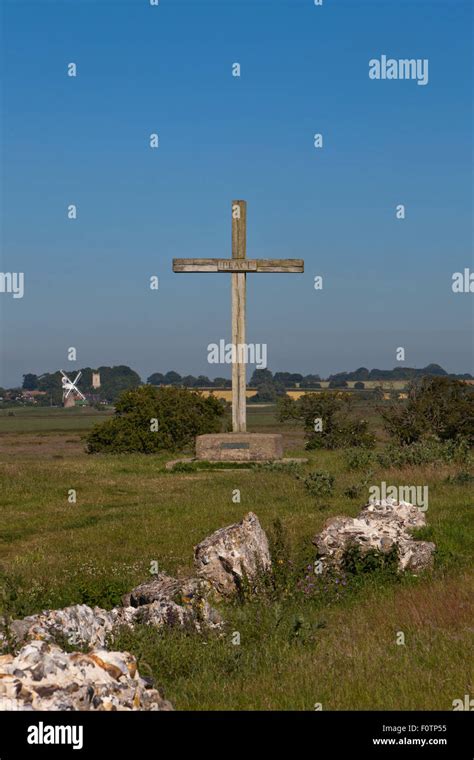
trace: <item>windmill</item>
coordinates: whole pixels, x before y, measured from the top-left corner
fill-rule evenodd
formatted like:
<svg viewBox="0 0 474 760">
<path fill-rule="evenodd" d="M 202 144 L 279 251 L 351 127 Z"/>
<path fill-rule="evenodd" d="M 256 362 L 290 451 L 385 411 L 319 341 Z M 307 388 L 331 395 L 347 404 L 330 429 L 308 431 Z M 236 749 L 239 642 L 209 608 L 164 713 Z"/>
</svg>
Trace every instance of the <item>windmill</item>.
<svg viewBox="0 0 474 760">
<path fill-rule="evenodd" d="M 69 407 L 74 406 L 75 402 L 75 398 L 74 394 L 78 394 L 76 395 L 84 400 L 85 400 L 85 396 L 79 390 L 76 385 L 82 374 L 80 370 L 72 382 L 70 379 L 62 369 L 60 371 L 63 376 L 61 381 L 63 389 L 63 407 Z"/>
</svg>

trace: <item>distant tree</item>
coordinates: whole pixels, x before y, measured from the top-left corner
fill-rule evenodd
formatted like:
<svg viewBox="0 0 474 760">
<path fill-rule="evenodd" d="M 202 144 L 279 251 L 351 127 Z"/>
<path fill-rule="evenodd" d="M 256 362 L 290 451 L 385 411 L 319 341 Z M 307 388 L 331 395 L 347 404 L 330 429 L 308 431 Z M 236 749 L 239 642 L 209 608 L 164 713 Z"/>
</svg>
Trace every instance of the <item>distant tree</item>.
<svg viewBox="0 0 474 760">
<path fill-rule="evenodd" d="M 354 388 L 360 390 L 361 390 L 365 389 L 365 385 L 364 382 L 358 381 L 354 383 Z"/>
<path fill-rule="evenodd" d="M 349 378 L 347 379 L 361 381 L 370 379 L 369 378 L 369 371 L 366 367 L 361 367 L 359 368 L 353 372 L 349 373 Z"/>
<path fill-rule="evenodd" d="M 346 380 L 342 378 L 336 378 L 329 381 L 329 388 L 333 389 L 338 388 L 347 388 L 348 384 Z"/>
<path fill-rule="evenodd" d="M 312 388 L 321 387 L 320 385 L 321 377 L 317 374 L 309 374 L 304 376 L 300 384 L 300 387 L 305 388 Z"/>
<path fill-rule="evenodd" d="M 423 374 L 435 376 L 447 376 L 448 373 L 439 365 L 434 363 L 431 363 L 422 370 L 421 371 Z"/>
<path fill-rule="evenodd" d="M 142 383 L 140 376 L 136 372 L 126 365 L 117 365 L 119 366 L 109 367 L 103 366 L 98 368 L 101 380 L 100 397 L 105 400 L 114 401 L 118 398 L 121 393 L 127 390 L 139 387 Z M 80 381 L 79 387 L 82 386 Z"/>
<path fill-rule="evenodd" d="M 291 373 L 287 372 L 276 372 L 274 375 L 273 380 L 276 382 L 283 384 L 284 387 L 290 387 L 291 379 Z"/>
<path fill-rule="evenodd" d="M 256 395 L 250 399 L 254 402 L 274 402 L 277 398 L 277 389 L 274 383 L 263 383 L 258 386 L 258 391 Z"/>
<path fill-rule="evenodd" d="M 157 372 L 150 375 L 147 379 L 147 384 L 152 384 L 150 385 L 158 386 L 166 384 L 164 374 Z"/>
<path fill-rule="evenodd" d="M 216 377 L 213 382 L 213 386 L 217 388 L 226 388 L 230 386 L 231 384 L 231 380 L 226 378 L 220 377 Z"/>
<path fill-rule="evenodd" d="M 391 379 L 391 375 L 392 371 L 390 370 L 382 370 L 374 368 L 375 369 L 370 370 L 369 375 L 369 380 L 387 380 Z"/>
<path fill-rule="evenodd" d="M 196 378 L 195 387 L 200 388 L 207 388 L 212 386 L 212 382 L 211 381 L 207 376 L 200 375 Z"/>
<path fill-rule="evenodd" d="M 22 388 L 25 390 L 38 390 L 38 376 L 32 373 L 28 373 L 23 375 L 23 381 Z"/>
<path fill-rule="evenodd" d="M 170 371 L 166 373 L 165 378 L 165 384 L 168 385 L 178 385 L 181 381 L 182 379 L 180 374 L 174 371 Z"/>
<path fill-rule="evenodd" d="M 184 387 L 190 388 L 195 387 L 195 386 L 197 382 L 197 378 L 192 375 L 188 375 L 181 378 L 181 385 Z"/>
<path fill-rule="evenodd" d="M 60 405 L 62 402 L 62 376 L 59 371 L 54 373 L 45 373 L 38 378 L 38 389 L 47 393 L 48 395 L 49 403 L 56 405 Z"/>
<path fill-rule="evenodd" d="M 295 384 L 301 384 L 301 383 L 303 379 L 303 375 L 299 373 L 291 373 L 290 378 L 290 382 L 293 388 L 297 385 Z"/>
<path fill-rule="evenodd" d="M 253 373 L 249 383 L 250 387 L 257 387 L 261 385 L 273 382 L 273 376 L 271 371 L 267 369 L 256 369 Z"/>
<path fill-rule="evenodd" d="M 273 377 L 274 382 L 286 388 L 294 388 L 296 385 L 301 383 L 303 379 L 303 375 L 299 373 L 280 372 L 276 372 Z"/>
</svg>

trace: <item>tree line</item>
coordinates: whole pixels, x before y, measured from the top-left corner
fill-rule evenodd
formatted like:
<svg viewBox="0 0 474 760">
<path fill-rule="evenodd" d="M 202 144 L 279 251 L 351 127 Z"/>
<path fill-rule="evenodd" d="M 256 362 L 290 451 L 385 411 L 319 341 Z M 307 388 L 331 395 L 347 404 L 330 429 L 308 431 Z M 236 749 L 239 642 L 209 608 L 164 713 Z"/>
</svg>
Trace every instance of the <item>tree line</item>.
<svg viewBox="0 0 474 760">
<path fill-rule="evenodd" d="M 431 376 L 457 377 L 459 379 L 472 379 L 471 374 L 449 375 L 439 364 L 430 364 L 423 368 L 398 367 L 391 370 L 368 369 L 363 366 L 352 372 L 342 372 L 330 375 L 327 379 L 331 388 L 346 388 L 349 381 L 354 382 L 357 389 L 364 390 L 364 381 L 393 380 L 412 380 L 418 377 Z M 96 371 L 100 373 L 101 385 L 99 389 L 92 388 L 92 368 L 88 367 L 83 368 L 79 386 L 83 393 L 92 395 L 98 399 L 114 402 L 123 391 L 138 387 L 143 384 L 139 374 L 125 364 L 113 367 L 107 366 L 98 367 Z M 318 374 L 304 374 L 278 371 L 273 373 L 270 369 L 256 369 L 248 382 L 249 387 L 256 388 L 258 393 L 253 400 L 260 401 L 271 401 L 291 388 L 314 389 L 321 388 L 322 377 Z M 189 388 L 231 388 L 231 379 L 219 376 L 212 379 L 204 375 L 181 375 L 174 370 L 163 373 L 159 372 L 152 373 L 145 382 L 156 387 L 169 386 Z M 47 403 L 60 403 L 62 396 L 61 374 L 57 372 L 38 375 L 30 372 L 24 375 L 22 389 L 27 391 L 38 390 L 45 392 L 47 396 Z"/>
</svg>

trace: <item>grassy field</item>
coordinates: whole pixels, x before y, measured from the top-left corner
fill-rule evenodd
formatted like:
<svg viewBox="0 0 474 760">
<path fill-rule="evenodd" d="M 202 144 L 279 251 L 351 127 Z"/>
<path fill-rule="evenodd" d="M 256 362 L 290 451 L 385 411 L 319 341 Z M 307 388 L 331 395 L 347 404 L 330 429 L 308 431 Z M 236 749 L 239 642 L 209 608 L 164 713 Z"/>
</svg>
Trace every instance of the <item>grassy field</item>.
<svg viewBox="0 0 474 760">
<path fill-rule="evenodd" d="M 470 485 L 446 480 L 466 467 L 454 463 L 374 471 L 371 483 L 429 485 L 428 527 L 422 536 L 437 543 L 435 570 L 426 576 L 398 578 L 386 572 L 348 578 L 346 586 L 297 591 L 295 577 L 315 558 L 311 539 L 328 517 L 338 514 L 356 515 L 367 496 L 351 500 L 342 492 L 362 479 L 364 473 L 349 471 L 344 452 L 305 452 L 302 430 L 283 426 L 287 456 L 308 456 L 304 471 L 327 470 L 336 477 L 335 493 L 321 509 L 292 471 L 250 470 L 179 473 L 164 471 L 167 456 L 87 456 L 82 435 L 105 414 L 93 410 L 25 409 L 0 415 L 0 470 L 2 481 L 2 522 L 0 536 L 0 562 L 4 583 L 2 604 L 12 616 L 22 616 L 47 608 L 82 602 L 112 607 L 123 593 L 147 577 L 152 559 L 171 575 L 192 573 L 193 546 L 214 530 L 237 520 L 252 509 L 271 536 L 275 536 L 275 519 L 280 518 L 291 566 L 285 568 L 279 594 L 220 606 L 228 625 L 224 637 L 143 628 L 121 634 L 115 646 L 134 652 L 144 675 L 151 675 L 177 709 L 274 709 L 313 710 L 318 702 L 325 709 L 452 709 L 452 701 L 473 693 L 472 650 L 473 535 Z M 249 406 L 249 429 L 280 431 L 271 408 Z M 376 410 L 365 409 L 373 427 L 379 429 Z M 241 504 L 232 503 L 233 489 L 241 490 Z M 77 503 L 68 503 L 69 488 L 77 491 Z M 240 633 L 240 645 L 232 644 L 234 631 Z M 398 632 L 404 633 L 405 645 L 397 645 Z"/>
</svg>

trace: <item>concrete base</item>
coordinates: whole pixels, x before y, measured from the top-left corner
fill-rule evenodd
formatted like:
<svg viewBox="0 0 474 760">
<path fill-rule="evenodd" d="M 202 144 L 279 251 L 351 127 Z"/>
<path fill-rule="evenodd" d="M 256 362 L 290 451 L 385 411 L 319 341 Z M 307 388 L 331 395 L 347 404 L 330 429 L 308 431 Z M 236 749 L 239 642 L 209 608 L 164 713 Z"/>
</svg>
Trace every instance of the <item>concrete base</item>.
<svg viewBox="0 0 474 760">
<path fill-rule="evenodd" d="M 212 434 L 197 436 L 196 441 L 196 460 L 235 462 L 252 461 L 252 462 L 281 460 L 283 456 L 283 436 L 278 434 L 244 433 L 225 433 L 221 434 Z"/>
</svg>

